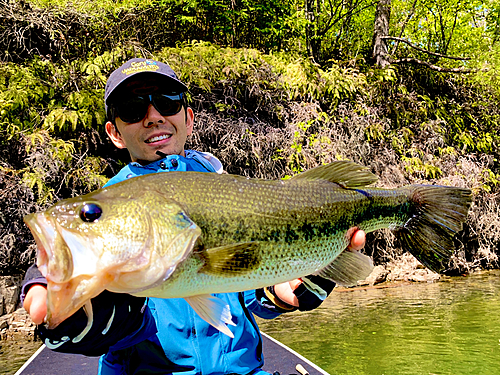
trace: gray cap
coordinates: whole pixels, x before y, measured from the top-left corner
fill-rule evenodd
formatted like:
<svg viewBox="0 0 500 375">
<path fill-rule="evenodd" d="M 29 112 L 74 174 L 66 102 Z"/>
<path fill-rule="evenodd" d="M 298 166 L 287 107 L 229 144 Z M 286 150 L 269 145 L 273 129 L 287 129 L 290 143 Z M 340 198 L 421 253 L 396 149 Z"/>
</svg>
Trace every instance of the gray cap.
<svg viewBox="0 0 500 375">
<path fill-rule="evenodd" d="M 108 100 L 111 94 L 126 80 L 139 74 L 158 74 L 165 77 L 165 82 L 173 92 L 181 93 L 182 92 L 186 92 L 188 89 L 186 85 L 180 81 L 175 73 L 168 64 L 149 59 L 141 58 L 132 58 L 126 62 L 116 70 L 112 72 L 107 81 L 105 89 L 105 108 L 107 112 Z"/>
</svg>

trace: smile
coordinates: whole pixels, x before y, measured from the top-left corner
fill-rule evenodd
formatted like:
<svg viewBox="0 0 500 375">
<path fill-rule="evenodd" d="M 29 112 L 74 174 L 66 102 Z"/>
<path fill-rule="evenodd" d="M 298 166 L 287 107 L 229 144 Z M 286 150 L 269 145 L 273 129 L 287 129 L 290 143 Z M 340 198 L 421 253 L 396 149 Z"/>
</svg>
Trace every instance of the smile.
<svg viewBox="0 0 500 375">
<path fill-rule="evenodd" d="M 156 136 L 145 141 L 147 143 L 152 143 L 167 139 L 171 137 L 171 135 L 163 135 L 159 136 Z"/>
</svg>

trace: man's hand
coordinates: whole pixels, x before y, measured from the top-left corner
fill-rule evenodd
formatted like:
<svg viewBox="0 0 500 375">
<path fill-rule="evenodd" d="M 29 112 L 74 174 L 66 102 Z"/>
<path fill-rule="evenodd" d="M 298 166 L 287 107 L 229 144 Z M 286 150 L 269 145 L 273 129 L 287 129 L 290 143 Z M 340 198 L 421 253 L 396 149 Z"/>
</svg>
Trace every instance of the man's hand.
<svg viewBox="0 0 500 375">
<path fill-rule="evenodd" d="M 282 301 L 289 305 L 297 307 L 299 306 L 299 302 L 294 292 L 297 288 L 303 281 L 296 279 L 291 281 L 280 284 L 274 286 L 274 291 L 277 297 Z M 359 251 L 365 246 L 366 236 L 365 232 L 354 227 L 347 232 L 347 236 L 350 237 L 350 243 L 347 250 L 354 251 Z"/>
<path fill-rule="evenodd" d="M 43 323 L 47 313 L 47 307 L 46 303 L 47 297 L 47 290 L 45 286 L 37 284 L 32 286 L 27 293 L 24 301 L 23 306 L 27 312 L 28 312 L 34 323 L 38 325 Z"/>
</svg>

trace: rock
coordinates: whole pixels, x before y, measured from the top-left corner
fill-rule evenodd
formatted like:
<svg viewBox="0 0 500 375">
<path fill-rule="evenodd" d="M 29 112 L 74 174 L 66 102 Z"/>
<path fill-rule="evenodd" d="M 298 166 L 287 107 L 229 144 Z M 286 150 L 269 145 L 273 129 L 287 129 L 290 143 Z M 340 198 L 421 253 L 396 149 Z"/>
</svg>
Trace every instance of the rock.
<svg viewBox="0 0 500 375">
<path fill-rule="evenodd" d="M 371 273 L 365 280 L 361 281 L 358 282 L 358 286 L 363 286 L 368 285 L 373 286 L 373 285 L 381 283 L 385 281 L 387 276 L 389 272 L 386 270 L 384 266 L 380 265 L 379 265 L 375 267 L 374 268 Z"/>
<path fill-rule="evenodd" d="M 16 335 L 23 336 L 34 336 L 35 325 L 23 307 L 18 309 L 20 292 L 23 276 L 19 275 L 15 276 L 0 276 L 0 340 Z"/>
<path fill-rule="evenodd" d="M 0 330 L 7 329 L 9 328 L 9 325 L 7 319 L 4 319 L 0 318 Z"/>
<path fill-rule="evenodd" d="M 389 272 L 386 270 L 384 266 L 380 265 L 379 265 L 375 267 L 374 268 L 372 272 L 367 279 L 367 280 L 371 286 L 375 285 L 376 284 L 384 282 Z"/>
<path fill-rule="evenodd" d="M 440 279 L 440 275 L 429 270 L 425 269 L 417 269 L 414 274 L 409 276 L 409 281 L 422 282 L 432 282 L 436 281 Z"/>
<path fill-rule="evenodd" d="M 17 306 L 20 291 L 20 287 L 21 286 L 18 285 L 14 286 L 6 287 L 3 293 L 4 297 L 5 311 L 5 313 L 10 313 L 14 312 Z"/>
<path fill-rule="evenodd" d="M 398 259 L 389 263 L 387 267 L 390 272 L 387 276 L 387 281 L 403 281 L 426 282 L 433 282 L 440 279 L 440 275 L 422 266 L 418 260 L 409 253 L 405 253 Z"/>
<path fill-rule="evenodd" d="M 4 338 L 9 337 L 13 335 L 30 336 L 34 336 L 34 331 L 36 326 L 24 308 L 20 308 L 14 312 L 0 317 L 0 336 Z"/>
<path fill-rule="evenodd" d="M 9 314 L 15 311 L 18 305 L 19 296 L 20 292 L 21 284 L 23 278 L 20 274 L 16 276 L 0 276 L 0 315 Z"/>
</svg>

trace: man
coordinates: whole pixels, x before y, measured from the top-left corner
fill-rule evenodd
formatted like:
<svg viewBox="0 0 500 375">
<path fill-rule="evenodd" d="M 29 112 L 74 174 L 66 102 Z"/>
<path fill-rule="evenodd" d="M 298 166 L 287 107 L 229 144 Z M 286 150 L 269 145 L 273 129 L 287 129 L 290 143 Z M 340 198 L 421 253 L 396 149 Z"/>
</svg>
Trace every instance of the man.
<svg viewBox="0 0 500 375">
<path fill-rule="evenodd" d="M 270 287 L 246 292 L 221 294 L 216 295 L 229 304 L 236 327 L 232 327 L 234 338 L 226 336 L 200 318 L 183 299 L 141 298 L 105 292 L 92 300 L 94 320 L 89 323 L 82 309 L 52 331 L 40 326 L 40 333 L 46 344 L 55 350 L 92 355 L 102 355 L 100 362 L 99 374 L 170 373 L 196 374 L 200 373 L 249 374 L 265 373 L 260 369 L 263 363 L 261 348 L 261 337 L 253 316 L 255 314 L 263 318 L 273 318 L 285 312 L 317 308 L 335 285 L 330 281 L 314 276 L 309 278 L 325 293 L 312 292 L 300 279 Z M 132 161 L 105 185 L 107 186 L 139 175 L 172 171 L 194 171 L 222 173 L 222 165 L 213 155 L 184 149 L 187 138 L 193 132 L 194 114 L 185 99 L 186 87 L 167 64 L 151 60 L 136 58 L 128 61 L 110 75 L 105 90 L 105 102 L 108 119 L 104 129 L 117 148 L 127 148 Z M 36 269 L 29 269 L 23 286 L 24 306 L 36 324 L 42 324 L 46 313 L 46 283 Z M 364 246 L 364 232 L 352 228 L 351 249 L 358 250 Z"/>
</svg>

